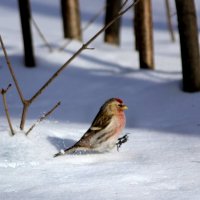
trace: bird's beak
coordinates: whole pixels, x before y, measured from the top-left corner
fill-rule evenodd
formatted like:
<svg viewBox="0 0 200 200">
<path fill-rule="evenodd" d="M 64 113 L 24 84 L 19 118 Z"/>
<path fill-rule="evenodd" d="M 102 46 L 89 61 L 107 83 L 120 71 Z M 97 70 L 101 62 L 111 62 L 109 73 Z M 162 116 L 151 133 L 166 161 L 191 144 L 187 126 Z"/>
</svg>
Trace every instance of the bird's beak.
<svg viewBox="0 0 200 200">
<path fill-rule="evenodd" d="M 129 108 L 127 106 L 123 104 L 121 108 L 123 109 L 121 110 L 127 110 Z"/>
</svg>

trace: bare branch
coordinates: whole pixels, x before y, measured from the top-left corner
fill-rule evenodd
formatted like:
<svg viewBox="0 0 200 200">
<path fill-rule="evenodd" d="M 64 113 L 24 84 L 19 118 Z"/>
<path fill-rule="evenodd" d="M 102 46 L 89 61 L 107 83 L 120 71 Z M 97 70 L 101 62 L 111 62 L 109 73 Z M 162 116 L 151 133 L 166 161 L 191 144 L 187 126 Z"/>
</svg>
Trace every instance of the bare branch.
<svg viewBox="0 0 200 200">
<path fill-rule="evenodd" d="M 27 135 L 32 131 L 35 126 L 46 118 L 53 112 L 54 112 L 57 107 L 60 106 L 61 102 L 58 102 L 52 109 L 43 115 L 38 119 L 36 123 L 33 124 L 25 134 Z"/>
<path fill-rule="evenodd" d="M 0 35 L 0 41 L 4 54 L 7 64 L 8 67 L 11 75 L 15 84 L 16 88 L 20 98 L 23 105 L 23 110 L 21 120 L 20 126 L 21 130 L 23 130 L 25 122 L 27 111 L 28 108 L 30 104 L 29 100 L 26 100 L 24 97 L 20 88 L 16 77 L 13 69 L 10 62 L 7 54 L 6 49 L 5 47 L 2 39 Z"/>
<path fill-rule="evenodd" d="M 87 24 L 81 29 L 82 32 L 88 29 L 91 24 L 95 21 L 97 20 L 97 19 L 104 10 L 105 12 L 105 7 L 107 6 L 103 6 L 103 8 L 101 8 L 99 12 L 91 18 Z M 57 50 L 62 51 L 73 41 L 73 40 L 70 40 L 68 41 L 62 46 Z"/>
<path fill-rule="evenodd" d="M 31 20 L 33 24 L 39 35 L 43 41 L 44 43 L 48 48 L 51 53 L 53 50 L 51 46 L 48 42 L 44 35 L 41 31 L 39 27 L 33 17 L 31 17 Z"/>
<path fill-rule="evenodd" d="M 42 93 L 57 76 L 74 60 L 83 50 L 87 49 L 91 49 L 92 48 L 88 48 L 89 44 L 91 43 L 102 33 L 109 27 L 119 18 L 131 8 L 136 5 L 139 0 L 136 0 L 130 4 L 127 8 L 121 9 L 119 13 L 106 25 L 102 28 L 91 38 L 84 44 L 83 44 L 81 48 L 75 52 L 73 56 L 72 56 L 51 76 L 37 92 L 28 100 L 27 100 L 24 98 L 18 83 L 13 70 L 10 63 L 2 40 L 0 36 L 0 40 L 1 44 L 8 66 L 9 69 L 13 79 L 19 95 L 22 103 L 23 105 L 23 109 L 20 126 L 20 129 L 23 130 L 24 128 L 26 117 L 28 110 L 28 109 L 31 104 L 38 96 L 42 94 Z M 126 4 L 127 0 L 125 3 Z"/>
<path fill-rule="evenodd" d="M 12 84 L 9 84 L 6 89 L 2 89 L 2 93 L 5 93 L 11 88 Z"/>
<path fill-rule="evenodd" d="M 128 2 L 128 0 L 125 0 L 122 4 L 119 12 L 122 11 Z"/>
<path fill-rule="evenodd" d="M 28 109 L 30 105 L 31 104 L 29 100 L 24 100 L 23 105 L 23 109 L 21 119 L 20 125 L 20 129 L 23 130 L 24 128 L 26 117 L 28 110 Z"/>
<path fill-rule="evenodd" d="M 172 22 L 170 9 L 170 5 L 169 0 L 165 0 L 166 10 L 166 14 L 168 26 L 168 28 L 171 38 L 172 42 L 175 42 L 175 38 Z"/>
<path fill-rule="evenodd" d="M 94 50 L 96 48 L 91 47 L 87 47 L 84 49 L 90 50 Z"/>
<path fill-rule="evenodd" d="M 89 21 L 83 28 L 82 31 L 83 31 L 87 30 L 92 23 L 96 21 L 99 16 L 100 16 L 103 11 L 105 11 L 105 7 L 107 6 L 103 6 L 96 15 L 93 16 Z"/>
<path fill-rule="evenodd" d="M 6 49 L 4 45 L 3 41 L 1 37 L 1 34 L 0 37 L 0 41 L 2 48 L 2 49 L 4 53 L 5 58 L 10 72 L 16 87 L 19 95 L 22 102 L 23 104 L 25 100 L 23 96 L 22 92 L 20 88 L 17 80 L 13 70 L 7 54 Z"/>
<path fill-rule="evenodd" d="M 6 98 L 6 94 L 8 90 L 11 86 L 11 85 L 10 83 L 6 89 L 2 89 L 1 91 L 3 102 L 6 115 L 9 126 L 11 133 L 11 134 L 13 137 L 15 133 L 13 128 L 12 125 L 9 112 Z"/>
<path fill-rule="evenodd" d="M 83 44 L 81 48 L 76 52 L 56 71 L 42 87 L 34 94 L 30 100 L 30 103 L 32 103 L 47 87 L 66 67 L 80 54 L 83 50 L 87 48 L 90 43 L 91 43 L 102 33 L 109 27 L 119 18 L 131 8 L 137 4 L 139 0 L 136 1 L 132 3 L 126 8 L 125 9 L 120 11 L 109 23 L 102 28 L 90 39 L 84 44 Z"/>
<path fill-rule="evenodd" d="M 63 45 L 58 48 L 58 51 L 62 51 L 74 40 L 71 39 L 67 41 L 63 44 Z"/>
</svg>

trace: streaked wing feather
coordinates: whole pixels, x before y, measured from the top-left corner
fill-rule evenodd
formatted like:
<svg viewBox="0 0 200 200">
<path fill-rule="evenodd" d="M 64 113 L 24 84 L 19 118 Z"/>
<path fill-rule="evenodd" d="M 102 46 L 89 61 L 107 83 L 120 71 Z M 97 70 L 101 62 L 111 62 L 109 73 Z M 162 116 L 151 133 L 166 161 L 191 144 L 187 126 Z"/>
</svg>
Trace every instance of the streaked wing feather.
<svg viewBox="0 0 200 200">
<path fill-rule="evenodd" d="M 108 115 L 104 114 L 102 110 L 100 110 L 93 121 L 91 126 L 87 131 L 82 137 L 80 140 L 81 141 L 85 140 L 86 142 L 88 137 L 88 139 L 92 136 L 98 132 L 104 129 L 109 125 L 111 121 L 112 115 Z"/>
<path fill-rule="evenodd" d="M 102 128 L 98 130 L 101 130 L 108 126 L 110 123 L 112 116 L 112 115 L 105 114 L 101 109 L 93 121 L 91 127 L 97 127 Z"/>
</svg>

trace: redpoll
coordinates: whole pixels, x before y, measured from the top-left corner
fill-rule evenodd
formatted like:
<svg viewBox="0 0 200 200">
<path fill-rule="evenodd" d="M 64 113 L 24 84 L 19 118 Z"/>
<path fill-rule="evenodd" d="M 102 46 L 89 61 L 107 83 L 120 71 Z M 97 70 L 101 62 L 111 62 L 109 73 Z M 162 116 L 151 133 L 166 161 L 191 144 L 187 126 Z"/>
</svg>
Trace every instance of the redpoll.
<svg viewBox="0 0 200 200">
<path fill-rule="evenodd" d="M 81 138 L 80 140 L 71 147 L 56 154 L 53 156 L 55 157 L 66 154 L 74 153 L 76 151 L 92 151 L 103 152 L 111 150 L 116 144 L 118 137 L 122 131 L 125 126 L 126 120 L 125 113 L 124 115 L 124 110 L 128 109 L 129 108 L 125 105 L 124 105 L 122 100 L 118 98 L 111 98 L 104 103 L 100 109 L 97 115 L 93 121 L 91 126 L 87 131 Z"/>
</svg>

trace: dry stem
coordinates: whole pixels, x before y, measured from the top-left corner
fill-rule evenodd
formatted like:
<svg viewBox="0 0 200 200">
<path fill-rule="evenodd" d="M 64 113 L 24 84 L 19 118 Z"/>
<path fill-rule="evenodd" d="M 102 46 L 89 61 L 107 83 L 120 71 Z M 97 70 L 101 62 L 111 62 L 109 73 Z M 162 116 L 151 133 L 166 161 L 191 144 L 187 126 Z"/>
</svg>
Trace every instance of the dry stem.
<svg viewBox="0 0 200 200">
<path fill-rule="evenodd" d="M 102 7 L 104 8 L 101 8 L 99 12 L 91 18 L 89 22 L 83 27 L 81 31 L 83 32 L 84 31 L 88 29 L 91 24 L 95 21 L 96 21 L 96 20 L 105 9 L 105 6 Z M 73 41 L 73 40 L 70 40 L 68 41 L 62 46 L 57 50 L 62 51 Z"/>
<path fill-rule="evenodd" d="M 30 104 L 29 100 L 26 100 L 23 95 L 22 91 L 19 86 L 18 82 L 13 69 L 10 62 L 8 57 L 7 52 L 2 39 L 0 35 L 0 41 L 5 57 L 7 64 L 8 67 L 14 82 L 18 93 L 20 98 L 23 105 L 23 110 L 21 119 L 20 128 L 22 130 L 23 130 L 26 118 L 27 111 Z"/>
<path fill-rule="evenodd" d="M 132 3 L 126 8 L 125 9 L 120 11 L 109 23 L 102 28 L 90 39 L 84 44 L 82 46 L 79 50 L 72 55 L 73 56 L 69 58 L 47 81 L 31 98 L 29 101 L 30 104 L 42 93 L 55 78 L 71 63 L 83 50 L 87 49 L 87 48 L 89 45 L 91 43 L 103 32 L 109 27 L 119 18 L 131 8 L 136 5 L 139 1 L 140 0 L 137 0 Z"/>
<path fill-rule="evenodd" d="M 49 51 L 50 52 L 54 51 L 53 50 L 51 46 L 48 42 L 44 35 L 41 31 L 39 27 L 33 17 L 31 17 L 31 20 L 33 24 L 39 35 L 43 41 L 46 46 L 48 47 Z"/>
<path fill-rule="evenodd" d="M 125 1 L 125 3 L 121 6 L 125 9 L 120 9 L 119 13 L 107 24 L 102 28 L 91 38 L 84 44 L 83 44 L 81 48 L 75 52 L 73 56 L 66 61 L 54 74 L 50 77 L 38 91 L 28 100 L 24 99 L 23 95 L 19 86 L 13 70 L 10 63 L 2 40 L 0 36 L 0 40 L 2 47 L 8 66 L 9 69 L 13 79 L 19 95 L 23 105 L 23 110 L 21 120 L 20 129 L 23 130 L 24 128 L 26 117 L 28 109 L 31 104 L 49 85 L 70 63 L 80 54 L 83 50 L 88 49 L 89 44 L 91 43 L 102 33 L 109 27 L 119 18 L 131 8 L 137 4 L 139 0 L 137 0 L 133 2 L 126 8 L 124 8 L 127 1 Z"/>
<path fill-rule="evenodd" d="M 91 43 L 103 32 L 109 27 L 119 18 L 138 2 L 140 0 L 138 0 L 134 2 L 125 9 L 120 11 L 110 22 L 101 29 L 90 39 L 84 44 L 83 44 L 81 48 L 76 52 L 56 71 L 42 87 L 34 94 L 30 100 L 30 103 L 32 103 L 47 87 L 66 67 L 84 50 L 87 49 L 87 48 L 89 45 Z"/>
<path fill-rule="evenodd" d="M 2 89 L 1 92 L 3 100 L 4 107 L 7 119 L 11 133 L 11 134 L 13 137 L 15 133 L 13 128 L 12 125 L 9 112 L 6 98 L 6 94 L 8 90 L 11 86 L 11 85 L 10 83 L 6 89 Z"/>
<path fill-rule="evenodd" d="M 32 131 L 35 126 L 46 118 L 59 106 L 60 106 L 61 102 L 58 102 L 53 108 L 39 118 L 36 123 L 33 124 L 25 134 L 27 135 Z"/>
<path fill-rule="evenodd" d="M 174 33 L 173 28 L 171 17 L 170 8 L 169 0 L 165 0 L 166 10 L 167 24 L 168 22 L 168 28 L 171 38 L 172 42 L 175 42 L 175 37 Z"/>
<path fill-rule="evenodd" d="M 3 51 L 6 59 L 7 65 L 8 67 L 14 82 L 19 95 L 22 102 L 23 103 L 25 99 L 24 98 L 21 90 L 19 86 L 18 82 L 16 78 L 10 62 L 8 57 L 7 54 L 3 41 L 1 37 L 1 34 L 0 37 L 0 41 L 2 48 Z"/>
<path fill-rule="evenodd" d="M 30 105 L 31 104 L 29 100 L 25 100 L 23 103 L 23 109 L 21 119 L 20 125 L 20 129 L 23 130 L 25 125 L 26 118 L 28 110 L 28 109 Z"/>
</svg>

